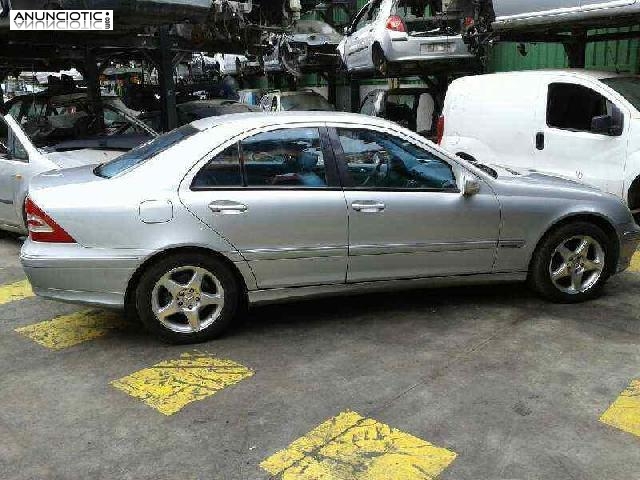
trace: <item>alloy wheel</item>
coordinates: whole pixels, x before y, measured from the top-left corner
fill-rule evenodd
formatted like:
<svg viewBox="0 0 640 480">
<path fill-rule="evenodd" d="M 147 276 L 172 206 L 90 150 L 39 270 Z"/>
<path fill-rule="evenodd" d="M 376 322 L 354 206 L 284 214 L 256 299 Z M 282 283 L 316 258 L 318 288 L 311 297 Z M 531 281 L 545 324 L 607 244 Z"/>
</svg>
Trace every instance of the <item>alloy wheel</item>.
<svg viewBox="0 0 640 480">
<path fill-rule="evenodd" d="M 571 295 L 581 294 L 587 291 L 597 284 L 605 268 L 605 252 L 599 242 L 590 236 L 582 235 L 569 238 L 556 247 L 551 257 L 549 272 L 552 283 L 558 290 Z"/>
<path fill-rule="evenodd" d="M 224 290 L 220 281 L 215 275 L 206 269 L 198 266 L 183 266 L 172 269 L 161 277 L 155 284 L 152 291 L 152 311 L 159 322 L 171 331 L 179 333 L 194 333 L 206 329 L 218 319 L 224 306 L 225 299 Z"/>
</svg>

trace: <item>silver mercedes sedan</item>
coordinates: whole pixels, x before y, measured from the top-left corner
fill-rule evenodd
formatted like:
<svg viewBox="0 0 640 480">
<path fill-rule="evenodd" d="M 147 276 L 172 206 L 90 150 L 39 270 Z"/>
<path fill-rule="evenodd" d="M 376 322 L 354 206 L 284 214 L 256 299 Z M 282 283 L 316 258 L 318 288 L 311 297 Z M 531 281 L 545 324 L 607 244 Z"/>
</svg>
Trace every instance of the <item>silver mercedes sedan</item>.
<svg viewBox="0 0 640 480">
<path fill-rule="evenodd" d="M 336 112 L 243 113 L 199 120 L 161 136 L 109 162 L 40 174 L 31 183 L 26 209 L 30 237 L 22 247 L 21 261 L 36 294 L 65 301 L 128 309 L 163 340 L 179 343 L 201 341 L 221 335 L 244 305 L 302 297 L 381 289 L 527 280 L 543 297 L 556 302 L 580 302 L 596 296 L 610 276 L 627 268 L 640 239 L 640 231 L 626 206 L 613 196 L 567 180 L 531 172 L 522 172 L 470 163 L 452 156 L 422 137 L 385 120 Z"/>
</svg>

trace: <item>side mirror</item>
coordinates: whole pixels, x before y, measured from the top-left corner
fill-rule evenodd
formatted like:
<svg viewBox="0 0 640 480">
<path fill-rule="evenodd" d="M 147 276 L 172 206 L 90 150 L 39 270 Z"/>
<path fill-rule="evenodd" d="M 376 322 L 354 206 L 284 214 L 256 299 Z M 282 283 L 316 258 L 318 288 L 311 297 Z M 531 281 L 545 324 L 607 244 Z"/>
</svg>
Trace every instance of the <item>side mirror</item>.
<svg viewBox="0 0 640 480">
<path fill-rule="evenodd" d="M 623 130 L 622 125 L 615 123 L 612 115 L 603 115 L 594 117 L 593 118 L 591 124 L 591 132 L 604 135 L 617 136 L 621 135 Z"/>
<path fill-rule="evenodd" d="M 350 27 L 346 26 L 343 29 L 343 35 L 345 36 L 349 36 L 351 34 Z"/>
<path fill-rule="evenodd" d="M 480 192 L 480 183 L 477 179 L 473 178 L 465 178 L 464 180 L 462 192 L 463 196 L 468 197 L 476 195 Z"/>
</svg>

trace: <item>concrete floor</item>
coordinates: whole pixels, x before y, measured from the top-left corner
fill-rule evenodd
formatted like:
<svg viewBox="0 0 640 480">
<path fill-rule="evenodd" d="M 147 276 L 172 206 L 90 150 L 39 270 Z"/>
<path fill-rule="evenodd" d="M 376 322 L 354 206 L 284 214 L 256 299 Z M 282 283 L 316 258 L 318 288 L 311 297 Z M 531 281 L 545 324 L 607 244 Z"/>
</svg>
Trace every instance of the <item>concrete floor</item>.
<svg viewBox="0 0 640 480">
<path fill-rule="evenodd" d="M 62 350 L 49 350 L 13 330 L 82 309 L 32 297 L 0 305 L 0 479 L 270 479 L 261 462 L 328 419 L 346 411 L 354 411 L 458 454 L 438 479 L 636 479 L 640 470 L 640 438 L 599 422 L 599 417 L 632 381 L 640 377 L 640 273 L 626 273 L 610 281 L 604 298 L 578 306 L 549 305 L 521 286 L 438 290 L 344 298 L 256 308 L 247 321 L 221 340 L 195 346 L 174 347 L 161 344 L 134 325 Z M 165 415 L 110 385 L 111 381 L 196 349 L 252 368 L 254 375 L 187 406 L 173 415 Z M 0 283 L 5 284 L 25 278 L 17 260 L 19 241 L 9 237 L 0 239 Z M 390 473 L 380 478 L 431 478 L 414 472 L 413 476 Z M 315 478 L 291 475 L 285 478 Z"/>
</svg>

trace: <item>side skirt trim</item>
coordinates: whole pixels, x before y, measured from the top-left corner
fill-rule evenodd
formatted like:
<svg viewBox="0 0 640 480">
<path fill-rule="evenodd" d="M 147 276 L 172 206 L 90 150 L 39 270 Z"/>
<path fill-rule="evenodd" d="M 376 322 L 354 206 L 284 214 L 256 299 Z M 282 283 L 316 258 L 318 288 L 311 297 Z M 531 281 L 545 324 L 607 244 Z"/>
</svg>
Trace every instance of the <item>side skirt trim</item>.
<svg viewBox="0 0 640 480">
<path fill-rule="evenodd" d="M 338 284 L 268 289 L 248 291 L 249 304 L 257 304 L 281 302 L 303 298 L 343 295 L 381 291 L 404 290 L 418 288 L 437 288 L 473 284 L 500 283 L 525 281 L 527 277 L 527 272 L 480 274 L 454 276 L 378 281 L 349 284 Z"/>
</svg>

